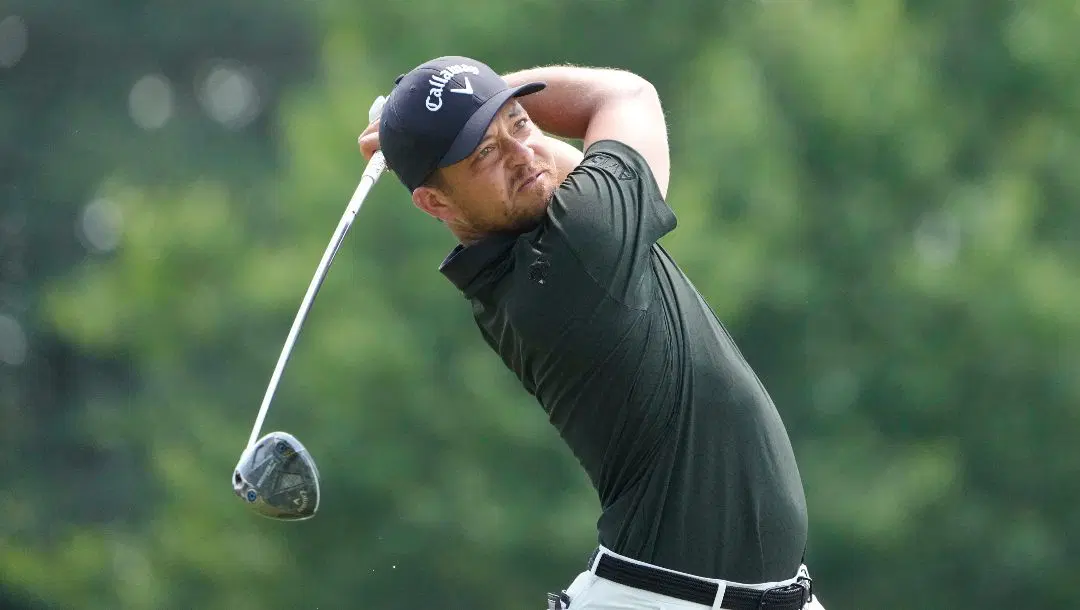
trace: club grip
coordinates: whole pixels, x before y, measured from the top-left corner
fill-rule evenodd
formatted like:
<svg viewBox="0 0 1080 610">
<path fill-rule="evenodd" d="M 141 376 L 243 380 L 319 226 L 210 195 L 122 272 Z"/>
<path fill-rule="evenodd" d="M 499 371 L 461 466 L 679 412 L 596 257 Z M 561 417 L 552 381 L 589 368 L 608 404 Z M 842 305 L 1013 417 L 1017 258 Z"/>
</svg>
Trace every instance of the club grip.
<svg viewBox="0 0 1080 610">
<path fill-rule="evenodd" d="M 373 182 L 377 180 L 386 168 L 386 162 L 382 151 L 377 151 L 368 163 L 363 173 L 362 178 L 370 179 Z"/>
<path fill-rule="evenodd" d="M 382 109 L 386 101 L 385 96 L 379 95 L 374 101 L 369 110 L 369 122 L 374 122 L 380 118 Z"/>
</svg>

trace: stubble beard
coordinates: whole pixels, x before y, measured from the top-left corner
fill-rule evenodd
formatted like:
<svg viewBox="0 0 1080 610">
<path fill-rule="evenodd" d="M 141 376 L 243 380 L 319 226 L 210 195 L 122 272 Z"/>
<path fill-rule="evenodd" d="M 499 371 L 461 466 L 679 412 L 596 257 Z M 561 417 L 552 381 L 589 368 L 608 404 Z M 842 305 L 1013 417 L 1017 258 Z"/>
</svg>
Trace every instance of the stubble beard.
<svg viewBox="0 0 1080 610">
<path fill-rule="evenodd" d="M 556 188 L 547 182 L 542 195 L 535 195 L 526 199 L 514 201 L 509 204 L 505 204 L 505 212 L 502 217 L 498 219 L 478 217 L 469 218 L 466 227 L 468 234 L 480 237 L 493 234 L 520 234 L 529 232 L 542 224 L 547 214 L 547 210 Z M 541 178 L 549 181 L 553 172 L 549 171 L 547 175 Z"/>
<path fill-rule="evenodd" d="M 547 210 L 554 193 L 554 188 L 544 188 L 543 194 L 535 198 L 531 198 L 523 202 L 522 206 L 513 208 L 515 228 L 521 232 L 525 232 L 531 230 L 542 223 L 547 214 Z"/>
</svg>

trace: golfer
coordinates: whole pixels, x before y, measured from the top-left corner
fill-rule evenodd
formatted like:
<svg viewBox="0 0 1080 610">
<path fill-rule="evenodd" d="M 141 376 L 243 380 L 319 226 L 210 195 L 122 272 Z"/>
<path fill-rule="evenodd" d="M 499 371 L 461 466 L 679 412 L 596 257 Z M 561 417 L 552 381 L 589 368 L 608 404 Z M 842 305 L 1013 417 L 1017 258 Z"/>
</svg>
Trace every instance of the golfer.
<svg viewBox="0 0 1080 610">
<path fill-rule="evenodd" d="M 440 265 L 440 272 L 468 298 L 481 335 L 539 404 L 586 472 L 599 497 L 598 542 L 584 571 L 564 590 L 548 595 L 548 608 L 579 610 L 642 608 L 667 609 L 789 610 L 819 608 L 804 561 L 807 519 L 803 487 L 788 435 L 772 400 L 714 313 L 658 240 L 676 228 L 676 217 L 666 201 L 670 164 L 665 117 L 656 91 L 646 80 L 622 70 L 561 66 L 530 69 L 502 76 L 478 60 L 454 56 L 427 61 L 396 80 L 379 121 L 368 126 L 359 141 L 366 159 L 379 149 L 420 210 L 444 223 L 459 242 Z M 583 140 L 583 151 L 549 135 Z"/>
</svg>

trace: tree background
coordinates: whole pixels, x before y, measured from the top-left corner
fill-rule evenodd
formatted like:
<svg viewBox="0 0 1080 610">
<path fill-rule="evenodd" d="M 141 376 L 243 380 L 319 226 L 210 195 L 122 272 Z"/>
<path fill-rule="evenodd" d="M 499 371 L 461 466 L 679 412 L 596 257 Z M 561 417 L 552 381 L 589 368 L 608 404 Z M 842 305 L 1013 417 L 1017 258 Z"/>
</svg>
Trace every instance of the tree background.
<svg viewBox="0 0 1080 610">
<path fill-rule="evenodd" d="M 729 0 L 718 2 L 622 0 L 464 1 L 223 0 L 78 2 L 54 0 L 5 0 L 0 5 L 0 461 L 0 607 L 75 609 L 540 608 L 546 592 L 568 585 L 595 542 L 596 501 L 585 479 L 536 406 L 482 342 L 464 300 L 436 270 L 453 243 L 444 229 L 415 210 L 391 175 L 375 186 L 338 256 L 292 357 L 264 431 L 287 429 L 309 445 L 324 477 L 325 503 L 312 521 L 284 525 L 255 517 L 231 494 L 229 480 L 301 297 L 364 166 L 356 145 L 371 100 L 413 65 L 444 53 L 475 56 L 502 72 L 551 62 L 611 66 L 637 71 L 658 86 L 668 114 L 674 163 L 670 198 L 680 227 L 663 241 L 714 306 L 775 398 L 795 444 L 811 509 L 809 564 L 829 610 L 1070 607 L 1080 558 L 1080 340 L 1080 177 L 1070 167 L 1080 156 L 1080 14 L 1074 1 Z"/>
</svg>

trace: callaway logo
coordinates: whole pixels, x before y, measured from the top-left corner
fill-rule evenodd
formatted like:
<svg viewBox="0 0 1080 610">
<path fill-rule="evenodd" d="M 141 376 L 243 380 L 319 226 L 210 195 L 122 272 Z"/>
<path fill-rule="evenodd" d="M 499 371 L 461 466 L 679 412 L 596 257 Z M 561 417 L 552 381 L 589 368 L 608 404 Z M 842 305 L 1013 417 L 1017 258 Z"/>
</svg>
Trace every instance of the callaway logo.
<svg viewBox="0 0 1080 610">
<path fill-rule="evenodd" d="M 300 491 L 299 496 L 293 499 L 293 504 L 301 510 L 305 509 L 308 505 L 309 501 L 308 495 L 306 491 Z"/>
<path fill-rule="evenodd" d="M 429 79 L 430 88 L 425 103 L 427 110 L 434 112 L 441 108 L 443 103 L 442 98 L 443 88 L 452 77 L 460 73 L 467 72 L 478 75 L 480 70 L 476 67 L 466 64 L 454 64 L 443 69 Z M 449 92 L 470 95 L 474 92 L 468 77 L 464 76 L 464 88 L 451 88 Z"/>
</svg>

